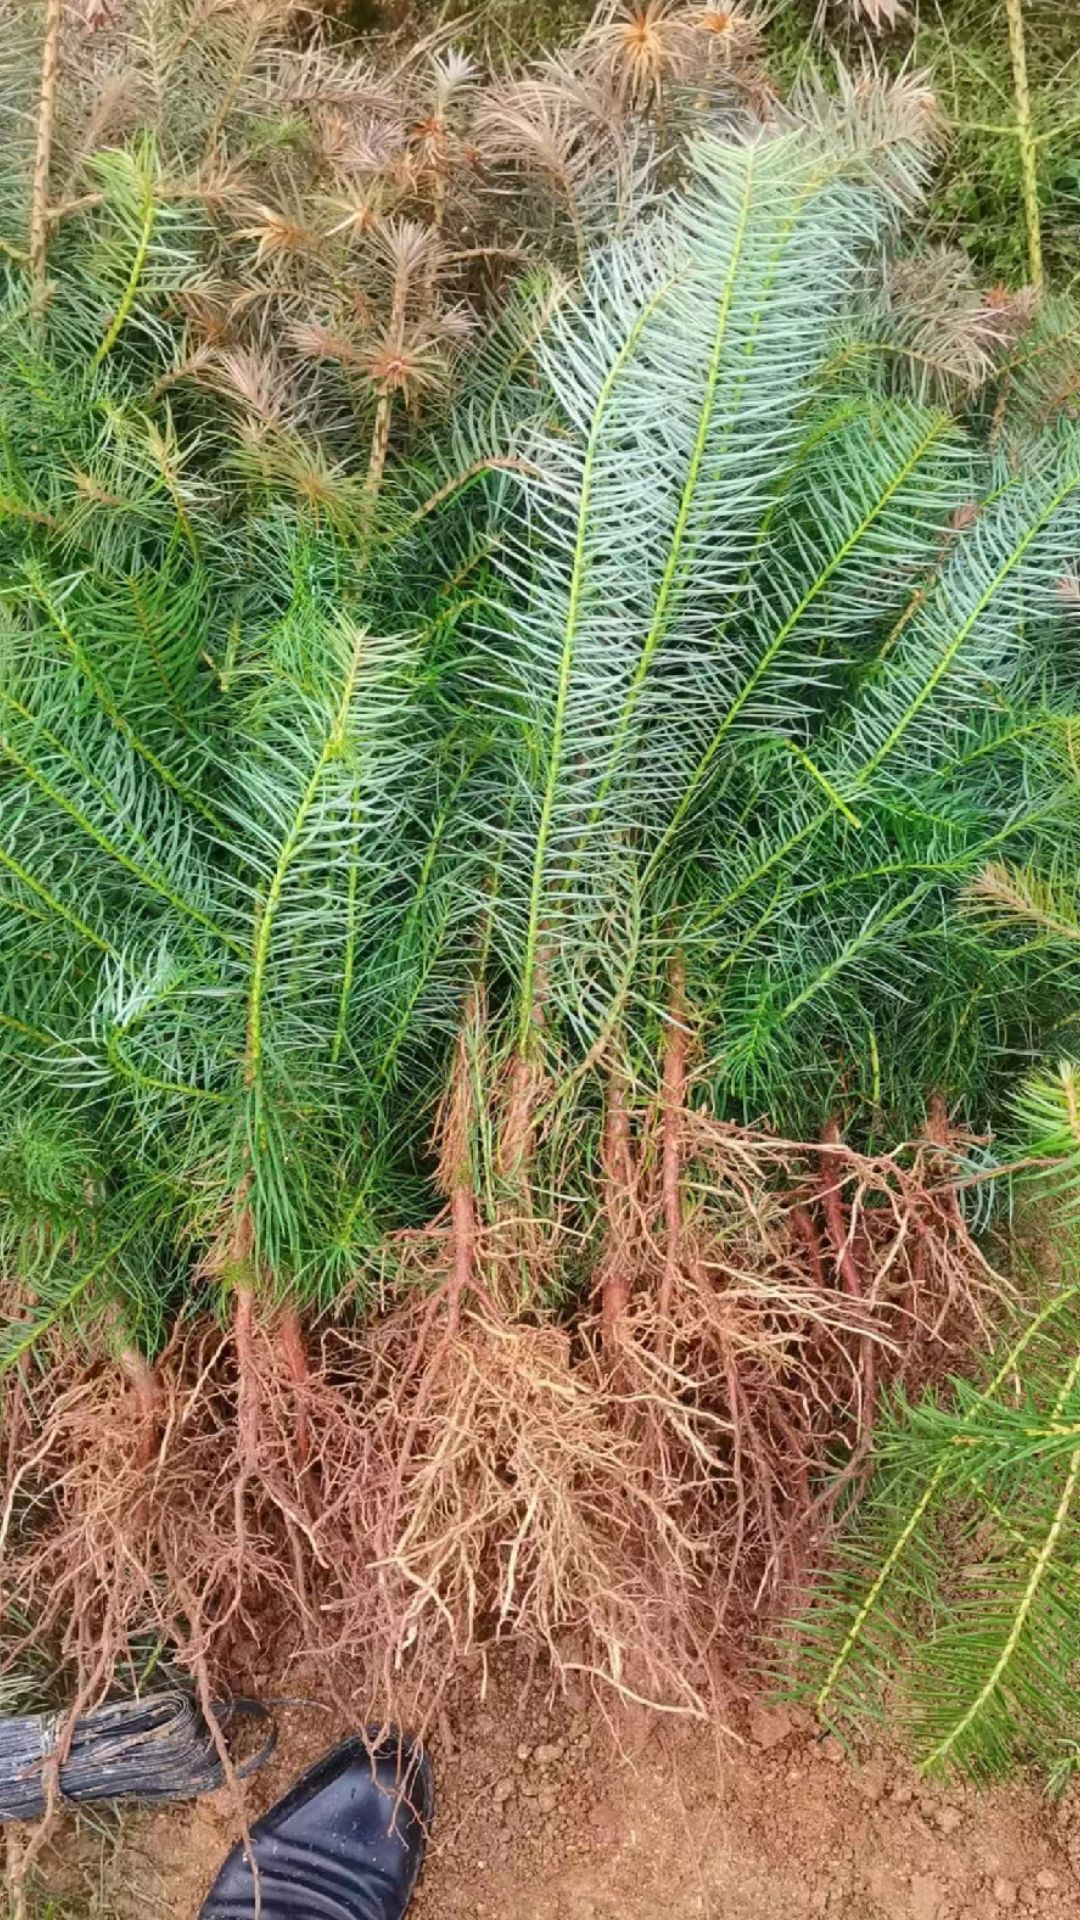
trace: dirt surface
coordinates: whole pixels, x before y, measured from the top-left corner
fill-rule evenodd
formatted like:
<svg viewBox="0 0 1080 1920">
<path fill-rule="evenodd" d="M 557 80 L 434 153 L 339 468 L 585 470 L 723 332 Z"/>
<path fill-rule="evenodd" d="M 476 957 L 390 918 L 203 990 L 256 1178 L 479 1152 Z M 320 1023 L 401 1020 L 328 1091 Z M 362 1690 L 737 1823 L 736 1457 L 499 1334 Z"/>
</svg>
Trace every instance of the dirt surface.
<svg viewBox="0 0 1080 1920">
<path fill-rule="evenodd" d="M 742 1745 L 722 1756 L 700 1730 L 655 1721 L 624 1733 L 619 1754 L 596 1707 L 581 1698 L 545 1704 L 534 1690 L 523 1705 L 520 1677 L 508 1667 L 463 1692 L 445 1713 L 431 1745 L 439 1787 L 438 1815 L 411 1920 L 803 1920 L 822 1913 L 852 1920 L 993 1920 L 1009 1911 L 1043 1920 L 1073 1920 L 1080 1909 L 1080 1794 L 1053 1805 L 1025 1786 L 982 1796 L 967 1788 L 927 1788 L 903 1762 L 878 1752 L 848 1758 L 832 1739 L 820 1740 L 807 1716 L 781 1708 L 759 1708 L 737 1716 Z M 220 1793 L 194 1806 L 124 1819 L 121 1841 L 103 1867 L 100 1849 L 78 1892 L 71 1843 L 61 1843 L 52 1870 L 67 1897 L 60 1911 L 91 1920 L 191 1920 L 238 1827 L 229 1796 Z M 283 1712 L 280 1751 L 252 1792 L 256 1810 L 282 1791 L 344 1728 L 335 1713 L 312 1706 Z"/>
</svg>

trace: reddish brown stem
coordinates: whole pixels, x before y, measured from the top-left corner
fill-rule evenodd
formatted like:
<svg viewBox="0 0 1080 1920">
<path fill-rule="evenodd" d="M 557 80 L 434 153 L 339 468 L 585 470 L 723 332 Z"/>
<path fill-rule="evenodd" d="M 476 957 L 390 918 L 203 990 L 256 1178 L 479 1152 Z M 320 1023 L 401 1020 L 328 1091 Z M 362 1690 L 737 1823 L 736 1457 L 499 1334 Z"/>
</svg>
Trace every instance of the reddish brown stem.
<svg viewBox="0 0 1080 1920">
<path fill-rule="evenodd" d="M 624 1083 L 618 1072 L 612 1072 L 609 1082 L 602 1158 L 606 1220 L 605 1244 L 601 1264 L 601 1334 L 605 1351 L 617 1344 L 619 1324 L 625 1314 L 629 1300 L 628 1236 L 626 1217 L 627 1200 L 633 1176 L 629 1117 Z"/>
<path fill-rule="evenodd" d="M 136 1405 L 139 1435 L 135 1463 L 142 1470 L 148 1469 L 153 1461 L 157 1447 L 162 1391 L 155 1370 L 136 1348 L 130 1346 L 123 1349 L 120 1356 L 120 1365 L 133 1390 Z"/>
<path fill-rule="evenodd" d="M 820 1192 L 829 1240 L 844 1289 L 852 1298 L 863 1298 L 863 1285 L 850 1243 L 844 1205 L 839 1183 L 840 1156 L 823 1151 L 821 1158 Z M 836 1120 L 830 1120 L 825 1129 L 825 1141 L 839 1144 L 840 1136 Z"/>
<path fill-rule="evenodd" d="M 0 1392 L 0 1424 L 5 1436 L 4 1488 L 11 1487 L 20 1463 L 25 1455 L 25 1442 L 24 1427 L 27 1418 L 26 1399 L 27 1386 L 26 1356 L 17 1362 L 13 1377 L 7 1378 Z"/>
<path fill-rule="evenodd" d="M 533 1117 L 536 1089 L 536 1076 L 530 1060 L 521 1052 L 514 1057 L 510 1072 L 509 1089 L 499 1141 L 498 1158 L 499 1171 L 505 1178 L 522 1174 L 531 1158 L 534 1132 Z"/>
<path fill-rule="evenodd" d="M 475 1208 L 472 1189 L 463 1182 L 454 1188 L 451 1198 L 452 1242 L 452 1263 L 448 1294 L 448 1306 L 446 1336 L 448 1341 L 454 1338 L 460 1325 L 461 1307 L 472 1281 L 476 1234 Z"/>
<path fill-rule="evenodd" d="M 469 1153 L 470 1130 L 473 1118 L 469 1034 L 479 1023 L 482 1008 L 475 989 L 469 997 L 457 1041 L 455 1064 L 442 1117 L 442 1147 L 438 1180 L 450 1199 L 449 1271 L 444 1288 L 436 1295 L 424 1317 L 414 1367 L 430 1331 L 440 1300 L 446 1297 L 447 1320 L 437 1345 L 424 1370 L 398 1456 L 397 1469 L 399 1490 L 430 1395 L 459 1330 L 463 1302 L 473 1282 L 476 1257 L 477 1219 Z"/>
<path fill-rule="evenodd" d="M 447 1285 L 447 1324 L 444 1337 L 446 1345 L 457 1335 L 463 1301 L 472 1284 L 477 1234 L 475 1205 L 471 1173 L 471 1138 L 474 1098 L 473 1061 L 479 1042 L 482 1008 L 479 990 L 474 987 L 467 998 L 464 1017 L 457 1039 L 455 1063 L 442 1120 L 442 1146 L 438 1176 L 444 1192 L 449 1193 L 451 1217 L 450 1270 Z"/>
<path fill-rule="evenodd" d="M 939 1171 L 948 1172 L 946 1156 L 952 1140 L 946 1103 L 939 1092 L 930 1096 L 925 1133 L 935 1146 L 943 1150 L 941 1156 L 934 1156 Z M 957 1193 L 951 1185 L 947 1185 L 945 1191 L 945 1203 L 954 1226 L 963 1234 L 967 1231 Z"/>
<path fill-rule="evenodd" d="M 949 1145 L 950 1133 L 946 1103 L 940 1093 L 934 1093 L 928 1103 L 926 1130 L 928 1136 L 935 1144 L 944 1147 Z"/>
<path fill-rule="evenodd" d="M 670 1318 L 680 1259 L 682 1228 L 681 1190 L 681 1162 L 683 1119 L 686 1099 L 687 1060 L 687 1035 L 685 1023 L 685 971 L 680 961 L 674 961 L 670 972 L 669 1016 L 664 1048 L 662 1102 L 662 1190 L 665 1242 L 665 1253 L 659 1300 L 659 1324 L 661 1329 L 666 1327 Z"/>
<path fill-rule="evenodd" d="M 308 1408 L 308 1389 L 311 1375 L 303 1329 L 296 1309 L 286 1309 L 279 1320 L 278 1335 L 287 1371 L 293 1387 L 296 1422 L 296 1450 L 297 1464 L 302 1472 L 308 1465 L 311 1457 L 311 1435 Z"/>
<path fill-rule="evenodd" d="M 875 1407 L 877 1360 L 876 1344 L 869 1333 L 864 1333 L 861 1343 L 860 1358 L 863 1404 L 863 1426 L 862 1445 L 868 1445 L 872 1432 Z M 859 1236 L 859 1254 L 854 1256 L 856 1271 L 860 1271 L 859 1256 L 869 1265 L 871 1251 L 864 1238 Z"/>
</svg>

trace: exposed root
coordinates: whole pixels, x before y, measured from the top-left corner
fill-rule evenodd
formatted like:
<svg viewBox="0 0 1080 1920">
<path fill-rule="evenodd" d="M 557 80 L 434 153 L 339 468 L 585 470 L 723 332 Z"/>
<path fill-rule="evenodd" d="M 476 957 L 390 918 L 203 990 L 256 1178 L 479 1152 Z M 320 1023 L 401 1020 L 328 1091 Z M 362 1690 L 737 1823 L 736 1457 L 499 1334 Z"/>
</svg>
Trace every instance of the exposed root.
<svg viewBox="0 0 1080 1920">
<path fill-rule="evenodd" d="M 609 1221 L 635 1220 L 635 1232 L 619 1234 L 617 1418 L 628 1420 L 640 1454 L 652 1464 L 653 1487 L 672 1512 L 695 1563 L 711 1570 L 718 1633 L 735 1632 L 783 1608 L 822 1549 L 837 1499 L 863 1467 L 871 1436 L 876 1390 L 881 1377 L 912 1381 L 945 1364 L 961 1339 L 968 1339 L 1003 1286 L 968 1235 L 949 1177 L 949 1138 L 939 1115 L 925 1139 L 889 1155 L 865 1157 L 833 1136 L 816 1148 L 716 1122 L 705 1113 L 671 1105 L 682 1061 L 668 1062 L 659 1107 L 639 1113 L 633 1145 L 621 1100 L 613 1124 L 626 1144 L 619 1156 L 604 1148 L 605 1212 Z M 607 1353 L 613 1342 L 610 1291 L 592 1328 L 597 1345 Z M 608 1236 L 601 1263 L 615 1259 L 615 1241 Z"/>
<path fill-rule="evenodd" d="M 458 1151 L 443 1155 L 449 1209 L 428 1235 L 403 1248 L 402 1303 L 368 1338 L 373 1416 L 387 1445 L 390 1495 L 377 1520 L 381 1613 L 374 1632 L 386 1694 L 406 1692 L 420 1713 L 456 1663 L 474 1647 L 507 1635 L 563 1664 L 567 1655 L 625 1698 L 647 1698 L 680 1712 L 710 1712 L 718 1696 L 718 1676 L 736 1638 L 780 1612 L 823 1547 L 836 1501 L 865 1458 L 878 1377 L 910 1378 L 946 1358 L 953 1335 L 967 1334 L 1000 1284 L 969 1238 L 948 1182 L 948 1140 L 927 1139 L 878 1158 L 853 1151 L 837 1136 L 813 1147 L 718 1123 L 686 1106 L 687 1052 L 680 1007 L 658 1103 L 634 1114 L 623 1078 L 610 1075 L 602 1145 L 603 1219 L 591 1316 L 569 1327 L 549 1307 L 567 1251 L 562 1221 L 523 1220 L 512 1209 L 481 1222 L 463 1153 L 469 1113 L 450 1102 Z M 528 1305 L 507 1277 L 529 1261 Z"/>
<path fill-rule="evenodd" d="M 829 1150 L 840 1144 L 840 1132 L 834 1120 L 826 1127 L 819 1179 L 822 1208 L 828 1241 L 843 1290 L 852 1301 L 862 1301 L 865 1294 L 863 1265 L 871 1256 L 853 1211 L 849 1214 L 843 1197 L 842 1184 L 837 1178 L 836 1155 Z M 855 1452 L 861 1459 L 867 1452 L 872 1436 L 876 1397 L 876 1364 L 874 1340 L 868 1328 L 859 1338 L 860 1403 L 857 1420 L 858 1431 Z"/>
<path fill-rule="evenodd" d="M 5 1511 L 5 1599 L 11 1616 L 32 1622 L 32 1638 L 72 1680 L 81 1712 L 99 1703 L 134 1646 L 164 1644 L 190 1672 L 227 1681 L 231 1649 L 238 1632 L 258 1639 L 260 1618 L 272 1616 L 276 1631 L 310 1642 L 320 1605 L 340 1609 L 340 1584 L 358 1582 L 370 1560 L 366 1544 L 347 1570 L 341 1563 L 341 1490 L 370 1465 L 371 1429 L 361 1396 L 338 1385 L 340 1360 L 325 1347 L 305 1379 L 306 1454 L 297 1453 L 294 1373 L 275 1326 L 264 1325 L 238 1300 L 236 1352 L 217 1326 L 205 1321 L 177 1336 L 155 1370 L 155 1444 L 149 1462 L 141 1422 L 133 1422 L 126 1372 L 103 1359 L 89 1369 L 60 1358 L 33 1397 L 21 1392 L 24 1438 L 20 1464 L 8 1480 Z"/>
<path fill-rule="evenodd" d="M 569 1315 L 567 1271 L 580 1289 L 586 1244 L 572 1215 L 526 1213 L 530 1178 L 493 1191 L 474 1176 L 479 1009 L 472 1005 L 441 1117 L 443 1210 L 427 1230 L 389 1241 L 386 1313 L 360 1333 L 304 1328 L 295 1316 L 264 1312 L 242 1264 L 232 1269 L 234 1318 L 229 1330 L 205 1320 L 180 1327 L 152 1369 L 134 1353 L 86 1362 L 58 1348 L 45 1371 L 8 1377 L 1 1538 L 9 1612 L 70 1676 L 81 1711 L 93 1706 L 140 1646 L 167 1646 L 205 1695 L 228 1676 L 234 1639 L 290 1634 L 309 1655 L 348 1658 L 364 1707 L 427 1725 L 459 1661 L 505 1638 L 561 1669 L 583 1671 L 605 1697 L 698 1716 L 717 1715 L 736 1638 L 774 1619 L 819 1558 L 839 1495 L 862 1471 L 876 1387 L 885 1378 L 916 1385 L 978 1330 L 1002 1284 L 969 1238 L 950 1178 L 953 1143 L 944 1111 L 933 1109 L 925 1137 L 888 1154 L 863 1156 L 837 1136 L 807 1145 L 720 1123 L 688 1105 L 683 1022 L 655 1103 L 635 1106 L 623 1077 L 610 1075 L 601 1154 L 602 1224 L 588 1312 Z"/>
<path fill-rule="evenodd" d="M 516 1319 L 502 1309 L 485 1286 L 474 1284 L 458 1321 L 430 1340 L 427 1365 L 414 1365 L 420 1308 L 407 1307 L 372 1339 L 373 1418 L 391 1446 L 395 1495 L 384 1511 L 378 1530 L 383 1609 L 377 1632 L 385 1694 L 407 1698 L 412 1713 L 424 1723 L 456 1665 L 472 1648 L 511 1636 L 532 1655 L 545 1654 L 559 1670 L 573 1666 L 624 1699 L 645 1700 L 668 1710 L 704 1714 L 700 1667 L 684 1660 L 670 1620 L 689 1601 L 687 1564 L 676 1519 L 644 1479 L 628 1425 L 611 1418 L 611 1392 L 587 1350 L 575 1356 L 571 1333 L 548 1318 Z M 475 1251 L 481 1268 L 501 1258 L 497 1241 L 482 1238 Z M 662 1562 L 672 1591 L 661 1591 L 651 1573 Z"/>
</svg>

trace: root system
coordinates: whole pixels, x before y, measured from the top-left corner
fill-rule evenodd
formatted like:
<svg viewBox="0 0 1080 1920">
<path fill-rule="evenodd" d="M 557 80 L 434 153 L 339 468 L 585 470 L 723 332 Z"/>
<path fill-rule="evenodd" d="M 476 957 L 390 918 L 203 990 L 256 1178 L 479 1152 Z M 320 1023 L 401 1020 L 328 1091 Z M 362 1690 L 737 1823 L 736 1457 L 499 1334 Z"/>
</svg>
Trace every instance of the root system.
<svg viewBox="0 0 1080 1920">
<path fill-rule="evenodd" d="M 578 1312 L 552 1306 L 565 1224 L 482 1206 L 465 1151 L 472 1116 L 463 1095 L 443 1112 L 445 1210 L 427 1231 L 395 1240 L 383 1313 L 365 1328 L 305 1327 L 238 1289 L 231 1329 L 205 1320 L 183 1326 L 153 1367 L 132 1352 L 84 1367 L 61 1355 L 33 1382 L 10 1376 L 5 1420 L 20 1442 L 7 1450 L 2 1537 L 9 1618 L 30 1621 L 85 1709 L 103 1696 L 136 1647 L 166 1647 L 204 1693 L 228 1681 L 232 1644 L 272 1619 L 276 1635 L 348 1672 L 357 1703 L 426 1725 L 458 1663 L 509 1637 L 556 1672 L 582 1672 L 607 1700 L 714 1718 L 731 1684 L 733 1648 L 781 1614 L 826 1547 L 839 1495 L 859 1480 L 881 1382 L 922 1380 L 980 1326 L 1001 1283 L 967 1232 L 950 1175 L 952 1145 L 943 1113 L 932 1113 L 925 1137 L 892 1154 L 863 1155 L 833 1133 L 810 1146 L 721 1123 L 685 1103 L 686 1055 L 680 1040 L 656 1102 L 634 1109 L 625 1081 L 609 1079 L 601 1156 L 602 1203 L 591 1302 Z M 531 1298 L 521 1305 L 523 1262 Z"/>
</svg>

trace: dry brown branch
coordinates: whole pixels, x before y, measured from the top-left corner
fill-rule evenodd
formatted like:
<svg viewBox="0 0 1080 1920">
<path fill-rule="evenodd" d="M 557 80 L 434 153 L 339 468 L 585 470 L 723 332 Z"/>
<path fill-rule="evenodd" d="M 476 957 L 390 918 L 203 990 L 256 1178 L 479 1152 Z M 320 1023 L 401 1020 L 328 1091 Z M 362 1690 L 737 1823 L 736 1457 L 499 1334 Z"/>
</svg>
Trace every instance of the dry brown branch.
<svg viewBox="0 0 1080 1920">
<path fill-rule="evenodd" d="M 36 297 L 40 298 L 44 290 L 46 271 L 46 256 L 49 232 L 49 190 L 59 74 L 63 0 L 46 0 L 43 28 L 41 71 L 30 215 L 29 251 L 31 274 Z"/>
</svg>

